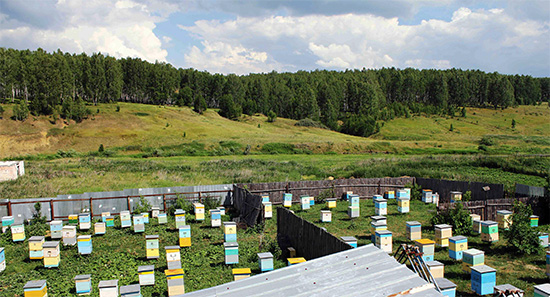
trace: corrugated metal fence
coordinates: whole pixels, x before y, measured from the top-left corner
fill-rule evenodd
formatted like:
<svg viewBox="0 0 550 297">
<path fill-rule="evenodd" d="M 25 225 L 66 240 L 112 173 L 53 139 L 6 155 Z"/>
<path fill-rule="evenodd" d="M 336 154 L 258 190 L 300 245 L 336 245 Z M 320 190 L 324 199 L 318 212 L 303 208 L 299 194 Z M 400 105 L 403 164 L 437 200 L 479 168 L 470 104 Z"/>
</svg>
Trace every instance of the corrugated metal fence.
<svg viewBox="0 0 550 297">
<path fill-rule="evenodd" d="M 424 178 L 417 177 L 415 182 L 424 189 L 431 189 L 439 194 L 440 203 L 450 202 L 450 191 L 459 191 L 464 193 L 471 190 L 472 196 L 472 201 L 475 200 L 500 199 L 505 198 L 504 185 L 500 184 L 493 184 L 476 182 L 458 181 Z M 487 187 L 487 192 L 482 188 Z"/>
<path fill-rule="evenodd" d="M 286 208 L 277 207 L 277 239 L 280 247 L 285 253 L 288 247 L 294 247 L 298 256 L 303 257 L 309 260 L 353 248 L 351 246 L 332 235 L 325 230 L 297 216 Z"/>
<path fill-rule="evenodd" d="M 308 181 L 286 182 L 238 184 L 236 186 L 247 189 L 252 193 L 261 194 L 269 194 L 270 200 L 273 204 L 282 204 L 283 196 L 284 193 L 293 193 L 293 202 L 299 202 L 301 195 L 308 195 L 316 197 L 321 193 L 328 190 L 331 191 L 331 197 L 341 197 L 344 192 L 351 191 L 363 197 L 371 197 L 376 194 L 382 194 L 386 191 L 402 188 L 407 184 L 414 184 L 416 178 L 412 177 L 399 177 L 395 178 L 368 178 L 346 179 L 328 180 Z"/>
<path fill-rule="evenodd" d="M 234 185 L 228 184 L 223 185 L 186 186 L 180 187 L 152 188 L 126 189 L 122 191 L 104 192 L 91 192 L 82 194 L 60 195 L 50 198 L 8 199 L 4 199 L 0 200 L 0 216 L 13 215 L 18 217 L 24 220 L 31 219 L 34 211 L 34 204 L 38 201 L 41 205 L 41 213 L 48 221 L 67 218 L 71 214 L 77 214 L 81 212 L 89 212 L 94 216 L 100 216 L 102 212 L 109 212 L 116 215 L 125 210 L 131 210 L 138 206 L 142 197 L 153 207 L 159 207 L 161 211 L 168 208 L 180 197 L 194 202 L 199 201 L 207 197 L 213 197 L 219 200 L 222 205 L 231 205 L 231 195 Z"/>
<path fill-rule="evenodd" d="M 543 187 L 530 186 L 521 184 L 516 184 L 515 191 L 516 198 L 517 197 L 544 197 L 545 193 L 545 188 Z"/>
</svg>

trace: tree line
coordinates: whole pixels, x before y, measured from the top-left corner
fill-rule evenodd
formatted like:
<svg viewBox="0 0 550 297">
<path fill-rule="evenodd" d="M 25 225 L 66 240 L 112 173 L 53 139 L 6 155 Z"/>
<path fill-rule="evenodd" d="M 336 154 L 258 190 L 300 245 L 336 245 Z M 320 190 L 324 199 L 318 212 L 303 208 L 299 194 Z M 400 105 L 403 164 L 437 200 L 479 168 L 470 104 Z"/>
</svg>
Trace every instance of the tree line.
<svg viewBox="0 0 550 297">
<path fill-rule="evenodd" d="M 199 113 L 208 108 L 219 108 L 222 116 L 236 120 L 243 114 L 272 113 L 278 116 L 299 120 L 307 118 L 321 122 L 331 129 L 359 136 L 367 136 L 377 132 L 379 121 L 418 113 L 439 114 L 455 114 L 463 106 L 494 108 L 504 108 L 520 105 L 538 104 L 550 99 L 550 78 L 536 78 L 524 75 L 506 75 L 475 70 L 429 70 L 385 68 L 374 70 L 357 70 L 335 71 L 322 70 L 281 73 L 274 72 L 239 76 L 232 74 L 224 75 L 189 69 L 176 68 L 167 63 L 160 62 L 152 63 L 136 58 L 117 59 L 100 53 L 89 55 L 64 53 L 59 50 L 51 53 L 39 49 L 35 51 L 0 48 L 0 98 L 6 102 L 20 101 L 19 109 L 26 109 L 34 115 L 59 115 L 77 120 L 86 115 L 85 105 L 121 101 L 162 105 L 192 106 Z"/>
</svg>

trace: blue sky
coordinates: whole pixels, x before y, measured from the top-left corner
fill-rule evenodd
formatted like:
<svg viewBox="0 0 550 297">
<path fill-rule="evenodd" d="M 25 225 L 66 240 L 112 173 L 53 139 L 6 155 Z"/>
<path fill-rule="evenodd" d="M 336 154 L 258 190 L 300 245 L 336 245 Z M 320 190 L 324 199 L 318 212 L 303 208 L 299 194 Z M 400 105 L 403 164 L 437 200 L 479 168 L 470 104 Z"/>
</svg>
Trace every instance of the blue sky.
<svg viewBox="0 0 550 297">
<path fill-rule="evenodd" d="M 91 0 L 85 1 L 63 0 L 0 0 L 0 46 L 33 50 L 39 47 L 52 51 L 59 49 L 68 52 L 90 54 L 97 51 L 116 57 L 137 57 L 153 62 L 158 61 L 170 63 L 176 67 L 191 68 L 217 73 L 232 73 L 243 74 L 263 72 L 325 69 L 336 70 L 393 67 L 480 69 L 484 71 L 539 76 L 550 76 L 550 0 L 475 1 L 471 0 L 225 0 Z"/>
</svg>

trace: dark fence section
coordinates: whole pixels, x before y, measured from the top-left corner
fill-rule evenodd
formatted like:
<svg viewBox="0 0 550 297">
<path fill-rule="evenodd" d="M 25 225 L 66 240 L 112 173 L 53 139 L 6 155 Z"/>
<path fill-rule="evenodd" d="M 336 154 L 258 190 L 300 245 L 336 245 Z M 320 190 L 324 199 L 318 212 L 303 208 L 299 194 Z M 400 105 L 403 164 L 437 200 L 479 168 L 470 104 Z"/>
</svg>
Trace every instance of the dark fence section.
<svg viewBox="0 0 550 297">
<path fill-rule="evenodd" d="M 256 195 L 251 193 L 247 190 L 241 187 L 234 186 L 233 191 L 233 204 L 232 206 L 238 210 L 240 214 L 240 221 L 245 223 L 249 226 L 254 226 L 258 221 L 262 219 L 261 212 L 262 214 L 262 200 L 260 195 Z"/>
<path fill-rule="evenodd" d="M 496 221 L 497 213 L 498 210 L 512 210 L 512 207 L 515 200 L 518 200 L 525 204 L 531 205 L 534 214 L 540 216 L 544 220 L 547 215 L 544 210 L 544 206 L 539 204 L 541 204 L 542 200 L 536 197 L 521 197 L 523 198 L 507 199 L 494 199 L 479 201 L 462 202 L 464 208 L 470 211 L 470 213 L 480 215 L 482 220 L 491 220 Z M 438 207 L 438 211 L 446 210 L 453 207 L 453 203 L 440 203 Z"/>
<path fill-rule="evenodd" d="M 527 185 L 520 184 L 516 184 L 515 191 L 515 196 L 518 197 L 544 197 L 545 193 L 545 191 L 544 187 L 529 186 Z"/>
<path fill-rule="evenodd" d="M 342 251 L 353 248 L 351 246 L 317 226 L 297 216 L 286 208 L 277 207 L 277 239 L 280 247 L 285 253 L 289 246 L 295 248 L 297 255 L 306 258 L 307 260 L 316 258 Z"/>
<path fill-rule="evenodd" d="M 496 199 L 500 199 L 504 198 L 504 185 L 500 184 L 493 184 L 476 182 L 456 181 L 416 177 L 416 183 L 424 189 L 430 189 L 438 193 L 440 203 L 450 202 L 450 191 L 459 191 L 464 193 L 471 190 L 472 196 L 471 201 L 479 200 Z M 483 189 L 488 186 L 487 191 Z"/>
<path fill-rule="evenodd" d="M 371 197 L 376 194 L 383 194 L 385 191 L 403 188 L 407 184 L 414 184 L 415 177 L 399 177 L 397 178 L 368 178 L 346 179 L 330 180 L 308 181 L 286 182 L 259 183 L 249 184 L 237 184 L 237 187 L 249 189 L 251 193 L 262 194 L 269 194 L 270 200 L 273 204 L 282 204 L 283 196 L 284 193 L 293 193 L 293 202 L 299 202 L 301 195 L 308 195 L 316 197 L 322 192 L 329 191 L 328 195 L 334 197 L 341 197 L 344 192 L 351 191 L 363 197 Z"/>
</svg>

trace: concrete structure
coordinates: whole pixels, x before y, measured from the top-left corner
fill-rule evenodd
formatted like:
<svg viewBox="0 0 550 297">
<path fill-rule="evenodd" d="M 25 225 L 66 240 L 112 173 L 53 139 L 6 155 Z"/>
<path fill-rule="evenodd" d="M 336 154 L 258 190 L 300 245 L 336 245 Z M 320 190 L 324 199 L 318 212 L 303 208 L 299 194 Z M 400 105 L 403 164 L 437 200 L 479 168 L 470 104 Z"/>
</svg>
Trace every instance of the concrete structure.
<svg viewBox="0 0 550 297">
<path fill-rule="evenodd" d="M 24 175 L 25 173 L 24 165 L 24 161 L 8 161 L 4 162 L 0 162 L 0 182 L 4 181 L 15 180 L 20 176 Z"/>
</svg>

